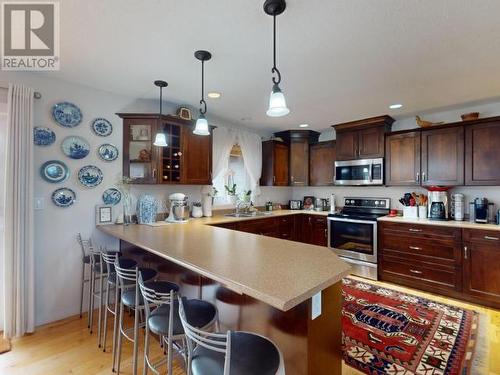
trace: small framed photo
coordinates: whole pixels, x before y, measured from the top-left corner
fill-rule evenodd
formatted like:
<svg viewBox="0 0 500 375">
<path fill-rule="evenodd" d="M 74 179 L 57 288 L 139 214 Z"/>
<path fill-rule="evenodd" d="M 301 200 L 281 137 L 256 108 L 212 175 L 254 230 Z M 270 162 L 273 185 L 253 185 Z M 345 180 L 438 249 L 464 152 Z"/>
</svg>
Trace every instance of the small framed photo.
<svg viewBox="0 0 500 375">
<path fill-rule="evenodd" d="M 113 216 L 113 207 L 110 205 L 96 205 L 96 225 L 107 225 L 112 224 L 114 223 Z"/>
<path fill-rule="evenodd" d="M 180 107 L 179 109 L 178 107 L 177 113 L 180 118 L 186 120 L 191 120 L 192 118 L 190 109 L 189 109 L 185 107 Z"/>
</svg>

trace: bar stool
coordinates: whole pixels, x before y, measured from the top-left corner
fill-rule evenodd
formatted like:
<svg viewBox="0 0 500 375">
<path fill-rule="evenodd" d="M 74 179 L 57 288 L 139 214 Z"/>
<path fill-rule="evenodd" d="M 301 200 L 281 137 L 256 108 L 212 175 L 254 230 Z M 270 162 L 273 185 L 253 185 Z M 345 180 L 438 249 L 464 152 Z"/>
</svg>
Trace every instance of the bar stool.
<svg viewBox="0 0 500 375">
<path fill-rule="evenodd" d="M 81 252 L 82 268 L 81 279 L 80 302 L 80 311 L 79 315 L 81 319 L 82 317 L 83 310 L 84 290 L 85 284 L 90 281 L 90 261 L 89 250 L 92 246 L 92 242 L 90 238 L 88 239 L 82 239 L 81 233 L 77 233 L 77 241 L 80 246 Z M 90 328 L 90 316 L 88 316 L 88 328 Z M 91 294 L 89 289 L 89 309 L 90 307 L 90 298 Z M 89 278 L 85 278 L 86 273 L 89 274 Z"/>
<path fill-rule="evenodd" d="M 116 259 L 114 266 L 121 292 L 117 333 L 117 349 L 116 362 L 113 360 L 113 370 L 119 374 L 120 369 L 122 342 L 122 336 L 133 343 L 133 375 L 137 373 L 138 334 L 139 328 L 144 327 L 145 324 L 139 322 L 144 308 L 143 300 L 140 296 L 138 284 L 138 277 L 140 273 L 144 281 L 152 280 L 157 274 L 155 270 L 146 268 L 138 268 L 128 269 L 123 267 L 120 259 Z M 148 288 L 162 292 L 166 292 L 179 287 L 175 284 L 164 281 L 152 281 L 147 283 Z M 134 309 L 134 326 L 125 330 L 123 325 L 124 309 L 126 307 Z"/>
<path fill-rule="evenodd" d="M 185 336 L 181 321 L 179 317 L 178 286 L 173 283 L 170 291 L 162 292 L 151 288 L 143 282 L 141 274 L 139 277 L 139 285 L 142 297 L 144 301 L 146 314 L 146 325 L 144 355 L 144 374 L 147 374 L 147 368 L 151 369 L 158 374 L 158 366 L 162 364 L 166 361 L 167 365 L 167 374 L 172 375 L 172 364 L 174 344 L 176 350 L 183 355 L 186 361 L 186 349 L 184 344 Z M 217 327 L 217 311 L 215 306 L 208 302 L 200 300 L 188 300 L 184 299 L 184 304 L 192 325 L 198 328 L 208 329 L 211 327 Z M 160 341 L 165 344 L 167 351 L 167 358 L 161 360 L 156 363 L 152 363 L 149 357 L 149 339 L 150 331 L 160 337 Z M 178 341 L 182 341 L 183 346 L 175 345 Z"/>
<path fill-rule="evenodd" d="M 195 327 L 190 320 L 183 300 L 179 297 L 179 315 L 187 340 L 188 355 L 187 370 L 188 375 L 204 375 L 209 374 L 213 375 L 246 374 L 273 375 L 285 375 L 285 370 L 282 354 L 274 343 L 262 336 L 253 333 L 237 331 L 229 331 L 225 334 L 219 333 L 211 333 Z"/>
</svg>

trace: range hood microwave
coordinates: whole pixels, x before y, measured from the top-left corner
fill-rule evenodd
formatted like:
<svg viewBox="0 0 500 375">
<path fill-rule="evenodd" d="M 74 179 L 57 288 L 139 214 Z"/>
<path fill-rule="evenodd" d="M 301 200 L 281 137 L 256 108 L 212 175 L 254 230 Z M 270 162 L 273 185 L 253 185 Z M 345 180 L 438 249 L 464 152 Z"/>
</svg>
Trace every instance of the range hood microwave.
<svg viewBox="0 0 500 375">
<path fill-rule="evenodd" d="M 335 185 L 346 186 L 380 185 L 383 185 L 384 181 L 384 158 L 377 158 L 375 159 L 367 159 L 343 161 L 335 161 L 334 180 Z"/>
</svg>

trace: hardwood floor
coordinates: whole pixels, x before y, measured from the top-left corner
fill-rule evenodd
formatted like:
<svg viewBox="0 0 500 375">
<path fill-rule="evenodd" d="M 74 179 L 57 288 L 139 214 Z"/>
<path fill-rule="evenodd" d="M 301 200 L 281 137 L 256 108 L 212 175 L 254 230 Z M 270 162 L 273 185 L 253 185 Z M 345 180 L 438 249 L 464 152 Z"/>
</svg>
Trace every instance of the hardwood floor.
<svg viewBox="0 0 500 375">
<path fill-rule="evenodd" d="M 71 317 L 64 320 L 52 323 L 38 328 L 36 333 L 12 341 L 12 351 L 0 355 L 0 375 L 57 375 L 64 374 L 87 375 L 93 374 L 98 375 L 113 374 L 111 370 L 111 349 L 112 325 L 109 323 L 107 352 L 103 353 L 97 346 L 97 334 L 89 334 L 86 325 L 86 318 Z M 378 282 L 377 284 L 407 293 L 474 310 L 484 314 L 489 318 L 487 329 L 487 338 L 491 355 L 487 356 L 485 374 L 500 374 L 500 357 L 492 353 L 500 353 L 500 311 L 473 305 L 390 284 Z M 132 364 L 131 352 L 132 344 L 124 341 L 121 374 L 131 374 Z M 185 374 L 182 359 L 178 358 L 174 363 L 174 375 Z M 343 365 L 343 375 L 357 375 L 362 374 L 350 367 Z M 153 344 L 154 354 L 159 358 L 163 357 L 159 345 Z M 140 350 L 139 359 L 139 374 L 142 374 L 142 353 Z M 162 373 L 167 372 L 163 366 Z M 141 337 L 141 348 L 143 342 Z"/>
</svg>

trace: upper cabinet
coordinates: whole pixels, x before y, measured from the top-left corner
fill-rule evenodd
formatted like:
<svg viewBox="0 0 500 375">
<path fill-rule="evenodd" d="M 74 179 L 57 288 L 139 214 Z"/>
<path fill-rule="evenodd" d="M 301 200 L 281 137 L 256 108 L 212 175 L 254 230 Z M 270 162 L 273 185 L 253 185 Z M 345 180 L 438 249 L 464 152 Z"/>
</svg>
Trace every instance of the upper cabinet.
<svg viewBox="0 0 500 375">
<path fill-rule="evenodd" d="M 466 142 L 465 163 L 465 181 L 466 185 L 500 185 L 500 117 L 495 117 L 487 119 L 477 120 L 472 123 L 465 126 L 465 138 Z"/>
<path fill-rule="evenodd" d="M 289 170 L 288 166 L 289 158 L 289 146 L 282 142 L 271 140 L 262 143 L 262 174 L 260 184 L 263 186 L 288 186 L 289 176 Z"/>
<path fill-rule="evenodd" d="M 289 168 L 289 186 L 309 186 L 309 145 L 318 141 L 320 133 L 308 130 L 290 130 L 276 133 L 275 136 L 281 138 L 289 147 L 289 160 L 288 164 Z"/>
<path fill-rule="evenodd" d="M 164 115 L 160 121 L 157 114 L 125 114 L 118 114 L 123 120 L 123 176 L 131 179 L 133 184 L 211 184 L 212 148 L 212 136 L 199 136 L 192 134 L 193 126 L 192 122 L 169 115 Z M 153 145 L 154 139 L 157 132 L 163 132 L 166 136 L 168 147 L 157 147 Z"/>
<path fill-rule="evenodd" d="M 310 175 L 309 184 L 311 186 L 326 186 L 334 184 L 334 165 L 336 158 L 336 141 L 326 141 L 314 144 L 310 146 L 310 150 L 309 171 Z"/>
<path fill-rule="evenodd" d="M 386 185 L 393 185 L 412 186 L 420 184 L 421 152 L 421 135 L 420 131 L 410 131 L 412 132 L 399 133 L 386 136 L 385 180 L 386 178 Z"/>
<path fill-rule="evenodd" d="M 377 158 L 384 157 L 384 141 L 385 133 L 390 131 L 392 123 L 395 121 L 391 116 L 385 115 L 376 117 L 334 125 L 336 133 L 336 154 L 337 160 L 347 160 L 373 158 Z"/>
</svg>

